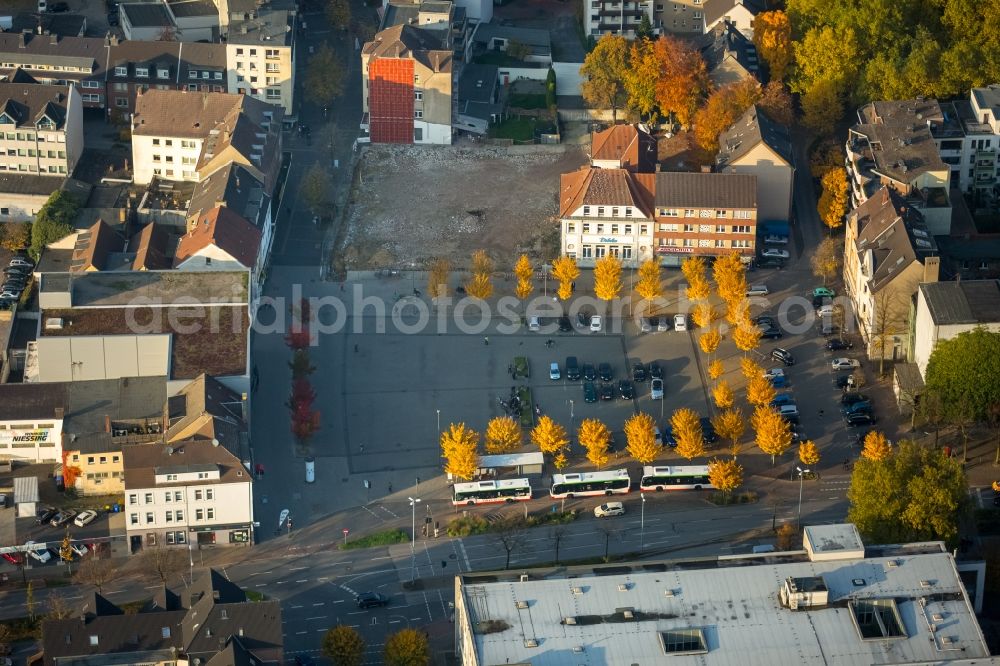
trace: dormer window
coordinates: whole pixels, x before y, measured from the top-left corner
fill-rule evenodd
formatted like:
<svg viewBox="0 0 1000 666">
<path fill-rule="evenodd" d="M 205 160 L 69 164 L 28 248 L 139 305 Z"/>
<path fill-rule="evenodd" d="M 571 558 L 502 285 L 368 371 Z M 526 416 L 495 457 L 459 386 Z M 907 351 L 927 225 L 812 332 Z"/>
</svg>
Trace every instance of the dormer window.
<svg viewBox="0 0 1000 666">
<path fill-rule="evenodd" d="M 157 77 L 161 79 L 165 79 L 169 78 L 169 70 L 164 68 L 161 68 L 157 70 Z"/>
<path fill-rule="evenodd" d="M 198 72 L 195 70 L 190 70 L 189 73 L 189 78 L 192 79 L 197 79 L 198 77 Z"/>
<path fill-rule="evenodd" d="M 222 78 L 222 73 L 217 71 L 218 72 L 214 72 L 214 79 L 219 80 L 223 79 Z"/>
<path fill-rule="evenodd" d="M 127 76 L 127 67 L 121 66 L 115 66 L 115 75 L 121 77 Z"/>
<path fill-rule="evenodd" d="M 136 67 L 135 72 L 137 77 L 148 78 L 149 74 L 149 69 L 144 67 Z"/>
<path fill-rule="evenodd" d="M 202 73 L 202 79 L 209 79 L 211 74 L 211 72 L 205 71 L 203 72 Z"/>
</svg>

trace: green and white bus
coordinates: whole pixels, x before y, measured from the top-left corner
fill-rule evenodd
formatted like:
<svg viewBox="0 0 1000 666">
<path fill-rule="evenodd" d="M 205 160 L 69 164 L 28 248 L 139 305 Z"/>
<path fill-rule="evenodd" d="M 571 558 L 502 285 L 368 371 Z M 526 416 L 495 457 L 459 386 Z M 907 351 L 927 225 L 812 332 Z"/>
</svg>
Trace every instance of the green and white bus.
<svg viewBox="0 0 1000 666">
<path fill-rule="evenodd" d="M 511 503 L 515 501 L 530 500 L 532 496 L 532 490 L 528 478 L 483 481 L 453 484 L 453 505 L 473 505 L 481 503 Z"/>
<path fill-rule="evenodd" d="M 709 466 L 643 466 L 643 473 L 640 483 L 640 491 L 685 490 L 697 490 L 714 488 L 709 479 Z"/>
<path fill-rule="evenodd" d="M 629 493 L 631 486 L 631 481 L 627 469 L 619 469 L 610 471 L 563 474 L 554 474 L 550 494 L 552 498 L 564 498 L 584 496 L 622 494 Z"/>
</svg>

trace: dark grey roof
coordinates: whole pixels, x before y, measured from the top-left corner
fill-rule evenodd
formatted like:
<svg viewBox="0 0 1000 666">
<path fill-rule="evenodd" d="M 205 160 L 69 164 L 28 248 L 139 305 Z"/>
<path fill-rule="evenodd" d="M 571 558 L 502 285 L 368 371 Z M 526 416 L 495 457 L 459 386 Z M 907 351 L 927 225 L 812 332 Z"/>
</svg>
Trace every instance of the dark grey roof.
<svg viewBox="0 0 1000 666">
<path fill-rule="evenodd" d="M 218 16 L 218 9 L 211 0 L 187 0 L 169 1 L 170 11 L 178 18 L 205 16 Z"/>
<path fill-rule="evenodd" d="M 127 18 L 130 24 L 134 27 L 169 27 L 173 25 L 173 21 L 167 9 L 163 5 L 156 3 L 126 3 L 120 5 L 120 10 Z"/>
<path fill-rule="evenodd" d="M 453 6 L 450 1 L 445 2 L 430 0 L 426 0 L 420 3 L 419 8 L 422 11 L 426 11 L 432 13 L 449 13 Z"/>
<path fill-rule="evenodd" d="M 66 409 L 68 399 L 67 395 L 66 384 L 62 383 L 42 384 L 36 383 L 24 384 L 9 383 L 0 385 L 0 421 L 21 420 L 50 419 L 55 418 L 57 409 Z"/>
<path fill-rule="evenodd" d="M 40 25 L 42 33 L 46 32 L 64 37 L 82 37 L 85 30 L 85 18 L 82 14 L 68 13 L 56 13 L 46 12 L 41 14 L 33 13 L 21 13 L 14 15 L 10 32 L 19 33 L 25 30 L 37 32 Z"/>
<path fill-rule="evenodd" d="M 411 3 L 391 2 L 386 7 L 385 14 L 380 27 L 382 30 L 399 25 L 405 25 L 417 20 L 419 15 L 419 6 Z"/>
<path fill-rule="evenodd" d="M 458 89 L 458 101 L 491 103 L 498 80 L 498 69 L 497 65 L 477 64 L 468 64 L 463 67 L 459 80 Z"/>
<path fill-rule="evenodd" d="M 60 37 L 56 35 L 31 35 L 0 32 L 0 62 L 11 62 L 17 65 L 41 65 L 83 68 L 81 72 L 66 71 L 59 73 L 69 79 L 92 79 L 104 70 L 107 48 L 104 40 L 99 38 L 77 37 Z"/>
<path fill-rule="evenodd" d="M 934 323 L 939 325 L 1000 323 L 1000 283 L 996 280 L 963 280 L 954 282 L 920 283 L 919 288 L 923 295 Z"/>
<path fill-rule="evenodd" d="M 266 41 L 270 44 L 281 45 L 291 45 L 294 34 L 292 28 L 294 21 L 293 15 L 286 11 L 260 11 L 254 19 L 235 21 L 231 22 L 228 29 L 227 42 L 235 44 L 258 44 Z"/>
<path fill-rule="evenodd" d="M 863 153 L 874 162 L 877 172 L 902 183 L 912 183 L 929 170 L 948 172 L 949 167 L 942 161 L 929 125 L 943 125 L 945 121 L 940 104 L 934 99 L 914 99 L 897 101 L 875 101 L 858 109 L 859 124 L 852 126 L 849 140 L 854 151 Z"/>
<path fill-rule="evenodd" d="M 0 194 L 4 193 L 48 196 L 57 191 L 62 190 L 68 191 L 79 196 L 80 201 L 84 201 L 90 192 L 91 186 L 75 179 L 68 179 L 64 177 L 35 175 L 25 175 L 5 173 L 0 173 Z"/>
<path fill-rule="evenodd" d="M 699 45 L 699 50 L 709 71 L 712 72 L 724 62 L 729 57 L 733 57 L 748 74 L 762 83 L 767 83 L 761 68 L 762 63 L 757 53 L 755 45 L 732 24 L 728 20 L 717 24 L 707 33 L 696 40 Z"/>
<path fill-rule="evenodd" d="M 910 396 L 915 396 L 924 388 L 924 382 L 916 363 L 896 363 L 894 367 L 894 372 L 896 376 L 896 381 L 902 392 Z"/>
<path fill-rule="evenodd" d="M 263 184 L 259 181 L 243 166 L 235 162 L 230 162 L 202 179 L 195 187 L 187 211 L 189 217 L 205 213 L 221 203 L 235 212 L 263 231 L 263 225 L 270 200 L 265 192 Z"/>
<path fill-rule="evenodd" d="M 724 208 L 755 209 L 757 205 L 757 176 L 743 174 L 662 172 L 656 174 L 655 189 L 655 207 L 660 208 Z"/>
<path fill-rule="evenodd" d="M 81 435 L 105 431 L 106 420 L 117 421 L 126 421 L 144 419 L 159 419 L 167 396 L 167 377 L 132 377 L 116 379 L 69 382 L 65 384 L 69 399 L 64 429 L 67 433 Z"/>
<path fill-rule="evenodd" d="M 46 118 L 60 130 L 64 130 L 68 103 L 68 86 L 21 83 L 0 83 L 0 114 L 5 114 L 11 118 L 18 127 L 28 126 L 33 127 Z"/>
<path fill-rule="evenodd" d="M 716 159 L 718 167 L 724 167 L 738 160 L 763 142 L 791 167 L 793 160 L 791 140 L 787 129 L 770 119 L 757 105 L 753 105 L 727 130 L 719 135 L 719 152 Z"/>
<path fill-rule="evenodd" d="M 548 30 L 507 26 L 491 23 L 479 23 L 472 38 L 476 43 L 487 44 L 494 38 L 516 41 L 528 46 L 537 54 L 549 54 L 551 50 L 550 34 Z"/>
</svg>

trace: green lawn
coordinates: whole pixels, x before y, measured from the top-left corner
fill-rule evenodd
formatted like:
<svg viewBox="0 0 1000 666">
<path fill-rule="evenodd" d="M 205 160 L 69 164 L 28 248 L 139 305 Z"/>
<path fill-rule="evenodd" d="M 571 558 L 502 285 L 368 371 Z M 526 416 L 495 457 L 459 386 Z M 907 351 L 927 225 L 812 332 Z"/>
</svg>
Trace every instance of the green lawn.
<svg viewBox="0 0 1000 666">
<path fill-rule="evenodd" d="M 514 108 L 531 109 L 542 109 L 546 108 L 546 98 L 544 93 L 525 94 L 517 93 L 512 93 L 509 98 L 509 105 Z"/>
<path fill-rule="evenodd" d="M 537 119 L 530 117 L 513 117 L 505 120 L 501 123 L 490 128 L 490 136 L 494 138 L 509 139 L 516 141 L 532 141 L 534 137 L 534 131 L 537 123 Z"/>
</svg>

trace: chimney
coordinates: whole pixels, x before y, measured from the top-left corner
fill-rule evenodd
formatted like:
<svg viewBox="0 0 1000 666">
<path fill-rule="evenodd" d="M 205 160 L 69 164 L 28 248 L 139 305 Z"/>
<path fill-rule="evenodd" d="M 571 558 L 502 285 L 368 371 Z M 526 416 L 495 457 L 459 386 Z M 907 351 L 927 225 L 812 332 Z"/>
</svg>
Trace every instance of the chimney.
<svg viewBox="0 0 1000 666">
<path fill-rule="evenodd" d="M 924 257 L 924 272 L 922 282 L 929 283 L 935 283 L 939 281 L 940 257 L 935 256 Z"/>
<path fill-rule="evenodd" d="M 26 47 L 27 44 L 25 32 L 21 32 L 19 36 L 18 46 L 22 49 Z"/>
<path fill-rule="evenodd" d="M 105 417 L 105 432 L 111 432 L 111 425 L 110 416 L 106 414 Z"/>
<path fill-rule="evenodd" d="M 57 45 L 59 41 L 59 35 L 55 33 L 51 33 L 53 34 L 50 34 L 50 45 Z"/>
<path fill-rule="evenodd" d="M 702 165 L 701 168 L 701 173 L 711 173 L 712 171 L 711 165 Z"/>
</svg>

